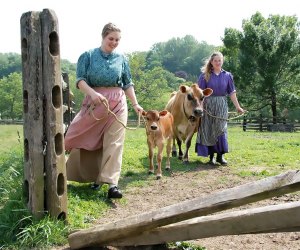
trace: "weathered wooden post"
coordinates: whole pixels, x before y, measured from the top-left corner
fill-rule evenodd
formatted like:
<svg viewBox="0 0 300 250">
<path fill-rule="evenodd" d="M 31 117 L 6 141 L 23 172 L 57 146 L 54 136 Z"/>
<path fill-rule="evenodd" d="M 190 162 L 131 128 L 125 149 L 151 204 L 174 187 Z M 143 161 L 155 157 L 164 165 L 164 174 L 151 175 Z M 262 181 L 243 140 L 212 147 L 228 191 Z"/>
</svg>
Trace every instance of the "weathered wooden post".
<svg viewBox="0 0 300 250">
<path fill-rule="evenodd" d="M 28 202 L 28 206 L 34 215 L 40 216 L 45 213 L 49 213 L 50 216 L 60 219 L 66 219 L 67 215 L 67 183 L 65 163 L 63 128 L 62 91 L 61 73 L 60 66 L 60 54 L 58 28 L 58 23 L 57 18 L 54 12 L 45 8 L 42 12 L 29 12 L 22 15 L 21 20 L 23 80 L 24 112 L 24 116 L 27 117 L 24 121 L 25 169 L 25 189 Z M 38 124 L 35 124 L 33 115 L 38 112 L 39 116 Z M 37 129 L 39 137 L 35 137 Z M 32 27 L 32 23 L 35 23 L 36 27 Z M 35 198 L 37 195 L 39 199 Z"/>
<path fill-rule="evenodd" d="M 21 20 L 21 41 L 22 63 L 23 89 L 23 108 L 24 112 L 23 116 L 24 122 L 23 128 L 24 134 L 24 191 L 29 210 L 33 213 L 34 216 L 39 218 L 43 216 L 44 212 L 44 157 L 43 153 L 45 140 L 44 136 L 43 117 L 43 92 L 42 69 L 42 65 L 41 24 L 39 18 L 39 12 L 27 12 L 22 15 Z"/>
</svg>

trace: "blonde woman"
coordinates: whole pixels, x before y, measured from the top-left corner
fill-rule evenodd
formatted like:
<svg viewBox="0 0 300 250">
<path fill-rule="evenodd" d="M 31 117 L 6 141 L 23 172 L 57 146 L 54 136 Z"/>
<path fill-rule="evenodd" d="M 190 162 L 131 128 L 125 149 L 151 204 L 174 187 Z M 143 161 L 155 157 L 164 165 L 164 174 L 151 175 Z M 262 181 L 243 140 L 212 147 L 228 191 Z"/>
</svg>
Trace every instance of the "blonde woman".
<svg viewBox="0 0 300 250">
<path fill-rule="evenodd" d="M 204 103 L 204 107 L 206 111 L 201 119 L 201 122 L 197 136 L 196 147 L 196 151 L 199 156 L 205 157 L 209 156 L 209 163 L 212 164 L 220 163 L 222 165 L 227 165 L 227 162 L 224 157 L 224 153 L 228 153 L 227 126 L 228 110 L 227 97 L 229 96 L 235 107 L 238 113 L 244 113 L 244 112 L 239 103 L 236 94 L 236 89 L 234 83 L 232 74 L 222 68 L 224 58 L 221 52 L 215 52 L 208 59 L 202 69 L 202 73 L 199 78 L 198 84 L 201 89 L 209 88 L 213 89 L 213 94 L 205 99 Z M 215 154 L 217 155 L 215 159 Z"/>
</svg>

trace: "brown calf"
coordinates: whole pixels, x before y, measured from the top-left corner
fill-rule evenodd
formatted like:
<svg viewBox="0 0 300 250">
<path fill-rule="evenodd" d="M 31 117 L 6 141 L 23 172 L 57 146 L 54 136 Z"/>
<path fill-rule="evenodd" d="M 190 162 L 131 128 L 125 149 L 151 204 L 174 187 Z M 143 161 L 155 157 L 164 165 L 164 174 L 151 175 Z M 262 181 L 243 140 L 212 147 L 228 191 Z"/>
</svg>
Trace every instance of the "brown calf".
<svg viewBox="0 0 300 250">
<path fill-rule="evenodd" d="M 145 124 L 147 137 L 147 141 L 149 152 L 149 162 L 150 160 L 149 174 L 154 174 L 154 150 L 156 147 L 158 148 L 157 153 L 157 168 L 156 179 L 160 179 L 162 175 L 161 167 L 162 157 L 163 150 L 165 142 L 167 141 L 166 152 L 167 152 L 166 165 L 166 170 L 170 170 L 170 162 L 171 146 L 173 134 L 172 132 L 173 118 L 172 114 L 166 110 L 161 111 L 159 112 L 155 110 L 148 111 L 143 111 L 142 114 L 145 119 Z"/>
<path fill-rule="evenodd" d="M 173 93 L 172 94 L 166 106 L 166 110 L 167 110 L 172 114 L 174 119 L 173 128 L 173 140 L 172 155 L 177 157 L 177 153 L 175 141 L 176 139 L 179 150 L 178 158 L 183 160 L 183 163 L 189 163 L 189 150 L 194 133 L 196 132 L 199 125 L 199 120 L 203 115 L 203 102 L 204 98 L 212 94 L 213 90 L 209 88 L 203 90 L 198 87 L 198 84 L 192 84 L 191 86 L 183 85 L 180 86 L 178 91 Z M 183 155 L 182 148 L 182 142 L 186 143 L 186 149 Z"/>
</svg>

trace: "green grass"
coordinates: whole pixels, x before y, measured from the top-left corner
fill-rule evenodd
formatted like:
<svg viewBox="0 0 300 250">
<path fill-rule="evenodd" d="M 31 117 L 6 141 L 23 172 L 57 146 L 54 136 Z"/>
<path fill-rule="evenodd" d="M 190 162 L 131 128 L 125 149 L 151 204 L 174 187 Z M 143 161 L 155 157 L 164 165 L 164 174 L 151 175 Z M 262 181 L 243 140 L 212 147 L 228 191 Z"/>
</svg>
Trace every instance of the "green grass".
<svg viewBox="0 0 300 250">
<path fill-rule="evenodd" d="M 1 155 L 8 152 L 14 147 L 18 144 L 23 143 L 21 140 L 21 136 L 23 135 L 23 126 L 21 125 L 0 125 L 0 141 L 1 139 L 0 146 L 0 155 Z"/>
<path fill-rule="evenodd" d="M 11 125 L 7 126 L 0 125 L 1 138 L 0 157 L 0 249 L 41 248 L 67 244 L 67 237 L 70 232 L 77 229 L 90 227 L 108 210 L 113 208 L 114 204 L 106 198 L 107 187 L 102 188 L 101 192 L 95 192 L 90 189 L 90 185 L 71 182 L 68 186 L 68 224 L 47 217 L 39 221 L 32 218 L 24 203 L 22 195 L 23 171 L 23 157 L 22 132 L 22 126 Z M 278 174 L 291 169 L 299 169 L 300 133 L 278 133 L 249 131 L 243 132 L 241 127 L 230 127 L 228 132 L 230 153 L 225 156 L 230 163 L 229 167 L 239 177 L 250 176 L 261 178 Z M 127 130 L 121 178 L 119 184 L 121 189 L 126 193 L 126 189 L 132 187 L 141 187 L 151 184 L 155 178 L 148 175 L 148 152 L 145 131 L 142 127 L 135 130 Z M 195 136 L 190 151 L 190 164 L 184 166 L 175 158 L 171 158 L 172 172 L 180 172 L 193 171 L 202 163 L 206 163 L 209 159 L 197 156 L 194 152 Z M 123 199 L 116 201 L 120 205 L 126 207 L 127 202 L 126 195 Z M 223 175 L 219 181 L 225 183 L 231 181 Z M 164 171 L 164 178 L 170 178 L 170 173 Z M 198 173 L 206 177 L 208 172 L 202 171 Z M 181 243 L 182 249 L 186 249 L 185 243 Z M 188 249 L 197 249 L 192 247 Z"/>
</svg>

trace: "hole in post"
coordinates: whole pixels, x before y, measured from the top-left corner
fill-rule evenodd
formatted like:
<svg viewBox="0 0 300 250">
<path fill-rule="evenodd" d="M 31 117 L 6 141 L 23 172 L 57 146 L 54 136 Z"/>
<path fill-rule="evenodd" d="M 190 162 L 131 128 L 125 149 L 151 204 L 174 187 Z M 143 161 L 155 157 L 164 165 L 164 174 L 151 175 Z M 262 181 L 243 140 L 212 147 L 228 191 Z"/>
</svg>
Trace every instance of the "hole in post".
<svg viewBox="0 0 300 250">
<path fill-rule="evenodd" d="M 27 90 L 24 90 L 23 95 L 23 107 L 24 113 L 28 113 L 28 94 Z"/>
<path fill-rule="evenodd" d="M 23 186 L 23 196 L 24 194 L 25 202 L 28 203 L 29 201 L 29 185 L 27 180 L 25 180 Z"/>
<path fill-rule="evenodd" d="M 27 39 L 23 38 L 21 42 L 22 57 L 22 61 L 25 62 L 27 61 L 28 56 L 27 52 L 28 54 L 27 50 L 28 52 L 27 47 L 28 49 L 27 43 Z"/>
<path fill-rule="evenodd" d="M 51 55 L 55 56 L 59 55 L 59 40 L 57 32 L 54 31 L 50 33 L 49 38 L 50 42 L 49 46 L 49 50 L 51 54 Z"/>
<path fill-rule="evenodd" d="M 61 90 L 59 86 L 57 85 L 53 87 L 52 92 L 52 100 L 53 106 L 57 109 L 61 107 Z"/>
<path fill-rule="evenodd" d="M 57 181 L 57 193 L 59 196 L 63 195 L 65 190 L 64 189 L 65 179 L 63 174 L 61 172 L 58 176 Z"/>
<path fill-rule="evenodd" d="M 25 139 L 24 142 L 24 155 L 25 161 L 26 163 L 29 159 L 29 144 L 28 146 L 29 142 L 28 144 L 28 139 Z"/>
<path fill-rule="evenodd" d="M 61 212 L 58 216 L 57 219 L 60 220 L 64 220 L 62 221 L 66 220 L 66 213 L 65 212 Z"/>
<path fill-rule="evenodd" d="M 55 149 L 56 155 L 58 155 L 62 154 L 63 150 L 63 135 L 61 133 L 57 133 L 59 134 L 56 134 L 55 139 Z"/>
</svg>

